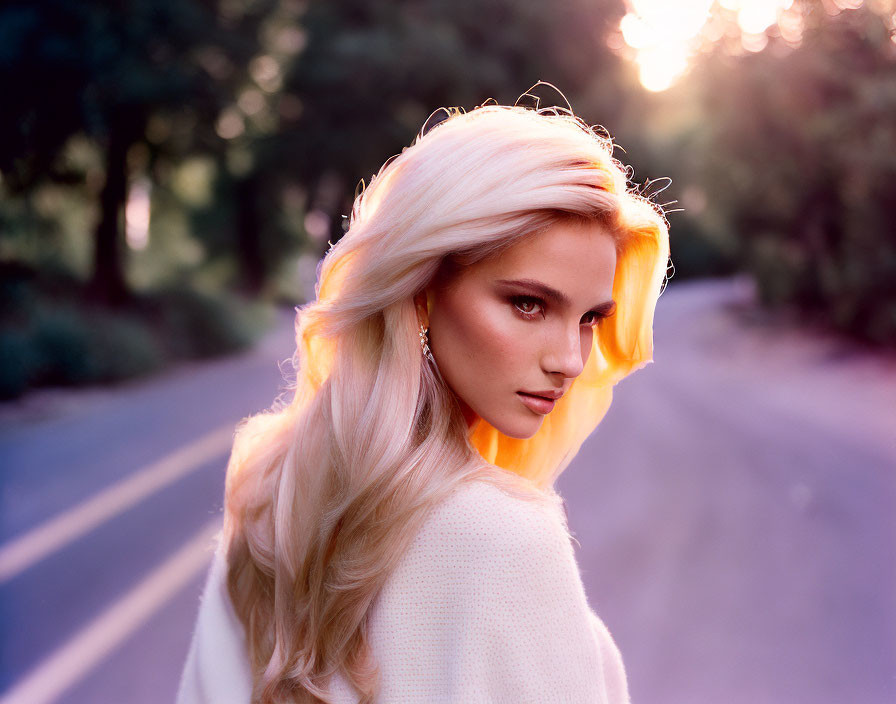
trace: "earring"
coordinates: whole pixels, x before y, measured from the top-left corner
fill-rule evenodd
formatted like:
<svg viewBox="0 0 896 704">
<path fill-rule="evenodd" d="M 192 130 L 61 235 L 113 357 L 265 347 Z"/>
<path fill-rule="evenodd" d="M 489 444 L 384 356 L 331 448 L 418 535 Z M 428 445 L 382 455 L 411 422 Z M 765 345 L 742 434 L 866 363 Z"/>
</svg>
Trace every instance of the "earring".
<svg viewBox="0 0 896 704">
<path fill-rule="evenodd" d="M 422 351 L 423 356 L 431 363 L 435 364 L 434 358 L 429 347 L 428 330 L 421 322 L 420 327 L 419 334 Z"/>
</svg>

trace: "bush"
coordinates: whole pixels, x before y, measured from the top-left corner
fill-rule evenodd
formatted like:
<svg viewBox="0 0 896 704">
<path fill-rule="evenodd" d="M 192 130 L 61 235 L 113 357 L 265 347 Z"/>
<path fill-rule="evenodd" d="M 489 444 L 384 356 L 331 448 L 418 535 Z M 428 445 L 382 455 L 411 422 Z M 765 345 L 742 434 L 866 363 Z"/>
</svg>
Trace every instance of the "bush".
<svg viewBox="0 0 896 704">
<path fill-rule="evenodd" d="M 167 352 L 172 358 L 206 358 L 234 352 L 249 346 L 269 327 L 273 319 L 272 310 L 269 306 L 246 301 L 231 294 L 209 294 L 180 284 L 176 287 L 144 294 L 138 306 L 142 314 L 151 320 L 164 344 Z"/>
<path fill-rule="evenodd" d="M 27 388 L 50 385 L 69 386 L 114 382 L 147 374 L 161 368 L 166 360 L 161 348 L 148 327 L 140 321 L 123 315 L 99 310 L 39 301 L 31 306 L 29 320 L 21 327 L 10 326 L 0 330 L 0 360 L 2 364 L 0 375 L 0 397 L 9 399 L 21 395 Z"/>
<path fill-rule="evenodd" d="M 31 348 L 28 337 L 25 333 L 17 330 L 0 330 L 0 399 L 7 399 L 14 398 L 20 395 L 28 388 L 31 375 Z"/>
<path fill-rule="evenodd" d="M 94 379 L 103 382 L 113 382 L 143 375 L 156 371 L 166 364 L 166 357 L 162 348 L 145 322 L 125 315 L 105 313 L 98 313 L 94 311 L 85 315 L 85 321 L 90 327 L 90 355 L 94 361 Z"/>
<path fill-rule="evenodd" d="M 111 383 L 148 374 L 178 359 L 206 358 L 234 352 L 250 345 L 268 328 L 274 318 L 271 306 L 246 301 L 233 295 L 204 293 L 184 285 L 136 297 L 136 303 L 128 309 L 114 311 L 86 304 L 80 284 L 76 280 L 37 272 L 20 265 L 0 263 L 0 398 L 9 399 L 19 396 L 29 388 L 48 385 L 65 386 Z"/>
<path fill-rule="evenodd" d="M 98 366 L 93 358 L 90 337 L 91 332 L 81 312 L 77 309 L 39 306 L 28 328 L 32 353 L 32 382 L 41 385 L 75 385 L 96 380 Z"/>
</svg>

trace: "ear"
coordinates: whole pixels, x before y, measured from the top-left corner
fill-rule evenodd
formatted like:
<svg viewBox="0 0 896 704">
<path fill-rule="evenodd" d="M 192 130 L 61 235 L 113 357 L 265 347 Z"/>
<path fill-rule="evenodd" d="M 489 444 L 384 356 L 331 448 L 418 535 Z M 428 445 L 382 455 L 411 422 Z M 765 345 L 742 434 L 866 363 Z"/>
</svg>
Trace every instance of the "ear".
<svg viewBox="0 0 896 704">
<path fill-rule="evenodd" d="M 423 290 L 414 295 L 414 303 L 417 315 L 418 323 L 428 328 L 429 324 L 428 295 L 427 290 Z"/>
</svg>

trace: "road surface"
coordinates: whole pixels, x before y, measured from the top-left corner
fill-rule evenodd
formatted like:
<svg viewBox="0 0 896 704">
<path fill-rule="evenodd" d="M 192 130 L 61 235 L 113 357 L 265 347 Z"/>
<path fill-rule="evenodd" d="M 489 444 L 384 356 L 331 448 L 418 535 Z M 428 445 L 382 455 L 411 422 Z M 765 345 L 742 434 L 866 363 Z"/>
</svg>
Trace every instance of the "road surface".
<svg viewBox="0 0 896 704">
<path fill-rule="evenodd" d="M 624 658 L 634 704 L 896 704 L 896 356 L 880 357 L 822 335 L 799 333 L 750 313 L 751 288 L 744 280 L 670 286 L 660 298 L 655 327 L 655 362 L 618 384 L 610 412 L 557 483 L 566 500 L 591 605 L 613 632 Z"/>
</svg>

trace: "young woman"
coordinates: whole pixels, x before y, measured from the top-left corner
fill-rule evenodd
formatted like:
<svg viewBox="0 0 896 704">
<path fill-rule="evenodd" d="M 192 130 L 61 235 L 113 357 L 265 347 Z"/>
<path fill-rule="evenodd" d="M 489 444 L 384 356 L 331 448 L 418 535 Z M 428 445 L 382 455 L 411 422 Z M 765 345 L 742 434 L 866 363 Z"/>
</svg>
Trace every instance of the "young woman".
<svg viewBox="0 0 896 704">
<path fill-rule="evenodd" d="M 614 383 L 652 360 L 652 319 L 669 260 L 667 224 L 661 209 L 627 187 L 626 173 L 612 155 L 612 143 L 566 110 L 486 104 L 468 112 L 455 110 L 382 168 L 355 201 L 348 233 L 328 252 L 320 267 L 316 300 L 298 310 L 296 380 L 292 402 L 246 419 L 238 428 L 227 471 L 224 528 L 213 560 L 178 695 L 178 704 L 271 702 L 494 703 L 562 702 L 615 704 L 629 701 L 624 666 L 609 632 L 587 602 L 555 482 L 609 408 Z"/>
</svg>

